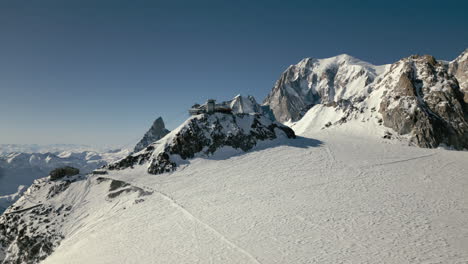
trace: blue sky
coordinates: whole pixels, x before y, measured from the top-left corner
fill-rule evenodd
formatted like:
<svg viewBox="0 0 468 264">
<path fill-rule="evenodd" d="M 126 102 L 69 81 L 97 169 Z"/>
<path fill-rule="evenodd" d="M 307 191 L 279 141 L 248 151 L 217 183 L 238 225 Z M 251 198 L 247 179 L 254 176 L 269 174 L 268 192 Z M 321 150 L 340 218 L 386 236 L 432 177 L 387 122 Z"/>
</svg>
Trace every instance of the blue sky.
<svg viewBox="0 0 468 264">
<path fill-rule="evenodd" d="M 157 116 L 162 116 L 171 129 L 187 118 L 186 109 L 196 102 L 203 102 L 207 98 L 228 99 L 238 94 L 252 94 L 261 102 L 285 68 L 305 57 L 323 58 L 345 53 L 375 64 L 390 63 L 412 54 L 430 54 L 440 59 L 451 60 L 468 47 L 468 1 L 202 1 L 105 1 L 17 0 L 0 2 L 0 143 L 73 143 L 97 145 L 110 144 L 127 144 L 140 138 Z"/>
</svg>

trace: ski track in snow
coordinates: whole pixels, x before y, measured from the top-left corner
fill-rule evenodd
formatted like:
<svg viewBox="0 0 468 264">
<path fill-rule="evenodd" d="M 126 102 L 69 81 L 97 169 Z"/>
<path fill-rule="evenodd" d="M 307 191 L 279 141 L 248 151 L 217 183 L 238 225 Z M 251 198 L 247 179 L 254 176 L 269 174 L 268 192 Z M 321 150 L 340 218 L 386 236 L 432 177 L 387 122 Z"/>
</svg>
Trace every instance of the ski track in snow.
<svg viewBox="0 0 468 264">
<path fill-rule="evenodd" d="M 419 159 L 430 157 L 436 155 L 436 153 L 435 153 L 433 154 L 432 154 L 420 156 L 404 159 L 399 160 L 395 161 L 381 163 L 379 164 L 375 164 L 371 166 L 375 167 L 380 166 L 393 164 L 397 163 L 406 162 Z"/>
<path fill-rule="evenodd" d="M 468 242 L 468 201 L 464 189 L 467 185 L 467 152 L 424 149 L 387 144 L 366 140 L 359 141 L 326 133 L 317 136 L 324 144 L 316 147 L 300 148 L 282 146 L 250 152 L 223 160 L 196 159 L 179 171 L 161 175 L 146 175 L 143 170 L 113 172 L 103 177 L 128 183 L 133 186 L 153 193 L 141 204 L 132 204 L 134 196 L 123 196 L 99 205 L 99 210 L 91 215 L 82 214 L 69 229 L 66 239 L 45 263 L 59 263 L 72 259 L 77 263 L 116 263 L 286 263 L 468 263 L 468 253 L 465 249 Z M 87 190 L 76 196 L 78 212 L 87 212 L 97 204 L 94 197 L 106 195 L 97 193 L 92 179 L 84 183 Z M 122 229 L 123 234 L 114 234 L 114 230 Z M 104 193 L 109 188 L 101 183 Z M 96 252 L 95 245 L 104 247 Z M 86 258 L 79 252 L 87 252 Z M 134 234 L 128 230 L 142 233 Z"/>
<path fill-rule="evenodd" d="M 233 248 L 237 249 L 240 252 L 248 257 L 252 262 L 256 263 L 261 264 L 259 261 L 243 248 L 237 245 L 208 224 L 204 222 L 195 216 L 191 213 L 182 205 L 175 200 L 170 196 L 160 191 L 150 187 L 146 186 L 140 186 L 132 182 L 126 182 L 131 185 L 143 189 L 145 189 L 158 194 L 168 202 L 174 207 L 181 211 L 187 218 L 198 223 L 208 230 L 215 234 L 215 235 L 219 237 L 220 241 L 224 242 Z M 195 233 L 195 239 L 199 240 L 197 235 Z M 112 180 L 118 180 L 117 178 Z M 108 178 L 111 179 L 113 178 Z"/>
</svg>

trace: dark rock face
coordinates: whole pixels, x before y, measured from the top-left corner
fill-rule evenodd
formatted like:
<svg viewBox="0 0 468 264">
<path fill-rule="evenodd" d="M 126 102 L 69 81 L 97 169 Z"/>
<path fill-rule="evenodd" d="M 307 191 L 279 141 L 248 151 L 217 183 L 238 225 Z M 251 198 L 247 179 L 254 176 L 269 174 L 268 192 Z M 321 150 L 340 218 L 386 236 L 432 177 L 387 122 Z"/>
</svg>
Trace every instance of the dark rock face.
<svg viewBox="0 0 468 264">
<path fill-rule="evenodd" d="M 67 166 L 59 168 L 53 170 L 50 172 L 50 176 L 51 180 L 55 180 L 60 179 L 66 176 L 73 176 L 79 174 L 79 169 L 73 167 Z"/>
<path fill-rule="evenodd" d="M 159 141 L 152 145 L 147 147 L 146 150 L 136 155 L 132 155 L 118 162 L 109 165 L 107 168 L 111 170 L 131 167 L 149 162 L 148 172 L 152 174 L 159 174 L 175 170 L 177 166 L 176 160 L 185 160 L 193 158 L 197 155 L 209 155 L 221 148 L 227 146 L 245 151 L 252 149 L 259 141 L 275 139 L 279 137 L 291 138 L 295 138 L 295 134 L 291 129 L 260 114 L 230 114 L 216 113 L 214 114 L 206 114 L 190 118 L 180 130 L 165 138 L 164 142 Z"/>
<path fill-rule="evenodd" d="M 164 120 L 160 117 L 154 121 L 154 122 L 151 128 L 146 132 L 144 136 L 136 146 L 135 145 L 134 151 L 135 153 L 140 151 L 142 150 L 149 145 L 158 140 L 162 138 L 170 132 L 170 131 L 165 128 Z"/>
<path fill-rule="evenodd" d="M 7 210 L 4 214 L 0 216 L 0 260 L 3 263 L 39 263 L 52 253 L 64 237 L 60 231 L 65 218 L 67 218 L 73 206 L 69 204 L 63 204 L 56 207 L 39 201 L 30 203 L 29 199 L 24 199 L 17 202 Z M 41 192 L 45 190 L 43 199 L 50 199 L 66 191 L 70 184 L 76 181 L 81 180 L 83 176 L 78 175 L 70 178 L 64 181 L 50 181 L 46 178 L 38 180 L 27 190 L 31 193 Z"/>
<path fill-rule="evenodd" d="M 110 201 L 115 198 L 123 194 L 128 193 L 137 192 L 139 197 L 150 195 L 154 192 L 150 191 L 146 191 L 141 188 L 134 186 L 133 186 L 126 182 L 102 177 L 98 177 L 96 180 L 98 184 L 110 181 L 109 192 L 107 195 L 108 201 Z"/>
<path fill-rule="evenodd" d="M 47 215 L 54 213 L 51 207 L 43 206 L 32 209 L 31 213 L 36 217 L 26 220 L 17 214 L 5 214 L 0 219 L 0 244 L 5 245 L 13 245 L 18 251 L 18 256 L 14 259 L 5 259 L 2 263 L 38 263 L 46 258 L 59 243 L 56 242 L 64 238 L 59 234 L 54 233 L 54 227 L 46 220 Z M 37 229 L 30 227 L 30 221 L 44 225 L 46 225 L 49 232 L 26 235 L 29 233 L 34 233 Z M 14 224 L 14 226 L 12 222 L 18 222 Z"/>
<path fill-rule="evenodd" d="M 443 143 L 458 149 L 468 149 L 468 106 L 464 100 L 464 96 L 455 78 L 448 73 L 447 69 L 443 64 L 438 62 L 431 56 L 411 56 L 392 65 L 390 71 L 386 73 L 382 82 L 390 83 L 397 81 L 395 86 L 388 90 L 383 96 L 379 110 L 382 115 L 384 125 L 393 129 L 402 135 L 411 133 L 411 141 L 421 147 L 434 148 Z"/>
<path fill-rule="evenodd" d="M 133 203 L 140 203 L 144 201 L 143 197 L 150 195 L 154 192 L 134 186 L 126 182 L 102 177 L 94 177 L 87 175 L 76 175 L 57 181 L 46 178 L 37 179 L 29 188 L 25 196 L 7 209 L 4 214 L 0 216 L 0 263 L 10 264 L 25 263 L 39 263 L 48 257 L 60 244 L 65 237 L 64 226 L 70 219 L 80 213 L 75 211 L 78 207 L 74 198 L 70 199 L 70 193 L 76 195 L 76 191 L 82 194 L 83 188 L 80 181 L 88 181 L 89 185 L 85 185 L 89 191 L 99 189 L 98 185 L 106 183 L 108 189 L 101 193 L 103 201 L 112 202 L 115 198 L 133 194 L 137 199 Z"/>
</svg>

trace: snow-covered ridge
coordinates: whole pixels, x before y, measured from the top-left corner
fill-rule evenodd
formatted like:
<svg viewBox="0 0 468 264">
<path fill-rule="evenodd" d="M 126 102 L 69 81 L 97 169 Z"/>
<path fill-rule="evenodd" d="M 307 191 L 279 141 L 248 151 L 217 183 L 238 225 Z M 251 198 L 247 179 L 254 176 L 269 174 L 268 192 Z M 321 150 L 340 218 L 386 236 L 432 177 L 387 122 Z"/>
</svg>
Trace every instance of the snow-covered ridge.
<svg viewBox="0 0 468 264">
<path fill-rule="evenodd" d="M 0 213 L 17 199 L 21 193 L 17 191 L 19 186 L 28 186 L 36 179 L 47 176 L 51 170 L 65 166 L 71 166 L 77 168 L 83 173 L 87 173 L 115 161 L 127 156 L 131 151 L 125 149 L 124 150 L 101 153 L 90 151 L 77 152 L 68 150 L 58 153 L 12 153 L 0 155 Z"/>
<path fill-rule="evenodd" d="M 100 194 L 101 210 L 106 204 L 111 204 L 122 197 L 133 198 L 132 202 L 136 201 L 143 202 L 141 198 L 152 193 L 121 181 L 117 181 L 102 177 L 93 177 L 82 175 L 70 176 L 57 180 L 52 180 L 48 177 L 35 180 L 19 200 L 0 217 L 0 262 L 5 263 L 38 263 L 46 258 L 74 228 L 74 220 L 83 216 L 75 213 L 83 209 L 83 199 L 87 192 Z M 91 209 L 87 212 L 93 214 Z"/>
<path fill-rule="evenodd" d="M 110 150 L 106 148 L 102 148 L 92 147 L 87 145 L 73 144 L 48 144 L 44 145 L 36 144 L 0 144 L 0 155 L 3 155 L 11 153 L 58 153 L 66 151 L 80 152 L 89 151 L 104 152 Z"/>
<path fill-rule="evenodd" d="M 112 170 L 118 169 L 118 170 L 136 166 L 146 166 L 148 172 L 154 174 L 158 174 L 175 170 L 178 165 L 186 163 L 188 159 L 201 156 L 209 156 L 224 148 L 229 148 L 235 151 L 247 151 L 254 147 L 259 141 L 272 140 L 280 138 L 295 138 L 294 132 L 290 128 L 270 119 L 266 116 L 258 113 L 250 114 L 235 114 L 216 113 L 212 114 L 202 114 L 191 117 L 176 129 L 161 139 L 150 145 L 145 149 L 137 153 L 131 155 L 117 162 L 110 164 L 106 168 Z"/>
</svg>

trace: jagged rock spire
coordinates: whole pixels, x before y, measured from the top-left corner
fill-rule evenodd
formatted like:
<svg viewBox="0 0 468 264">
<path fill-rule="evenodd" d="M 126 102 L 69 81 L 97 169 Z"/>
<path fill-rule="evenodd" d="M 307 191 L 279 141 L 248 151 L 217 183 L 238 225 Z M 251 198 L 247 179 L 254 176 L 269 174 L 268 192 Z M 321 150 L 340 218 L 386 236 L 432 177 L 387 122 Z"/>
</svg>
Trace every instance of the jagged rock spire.
<svg viewBox="0 0 468 264">
<path fill-rule="evenodd" d="M 134 148 L 134 152 L 138 152 L 140 151 L 152 143 L 162 138 L 170 132 L 170 131 L 165 128 L 165 125 L 163 120 L 162 117 L 158 117 L 153 123 L 153 124 L 150 129 L 146 132 L 144 136 Z"/>
</svg>

